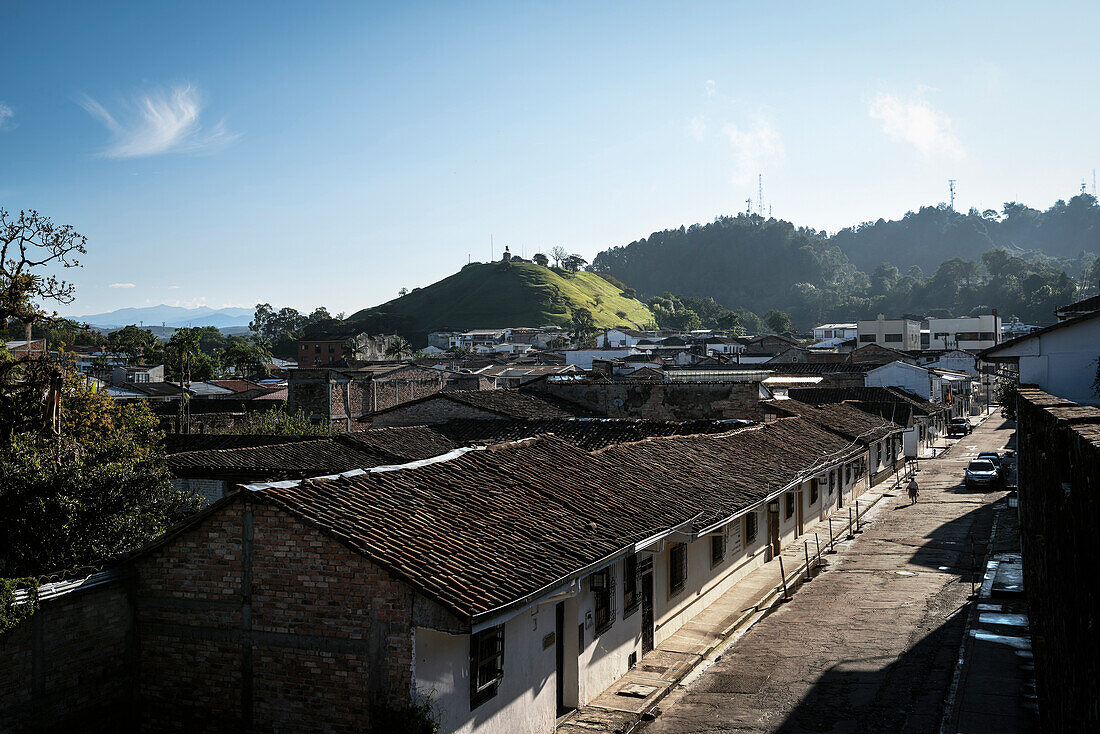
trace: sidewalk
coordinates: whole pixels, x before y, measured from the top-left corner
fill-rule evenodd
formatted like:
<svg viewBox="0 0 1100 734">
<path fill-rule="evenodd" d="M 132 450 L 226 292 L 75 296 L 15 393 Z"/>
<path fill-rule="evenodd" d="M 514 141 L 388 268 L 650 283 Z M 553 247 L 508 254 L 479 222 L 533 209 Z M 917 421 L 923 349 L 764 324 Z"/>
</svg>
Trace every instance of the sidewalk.
<svg viewBox="0 0 1100 734">
<path fill-rule="evenodd" d="M 959 654 L 955 678 L 948 699 L 941 734 L 1022 734 L 1039 731 L 1039 722 L 1031 644 L 1023 582 L 1022 560 L 1019 551 L 1019 527 L 1015 509 L 1005 499 L 995 505 L 994 531 L 991 535 L 984 578 L 968 617 L 967 630 Z"/>
<path fill-rule="evenodd" d="M 827 565 L 828 522 L 828 518 L 806 527 L 806 532 L 772 561 L 749 573 L 731 589 L 640 660 L 636 667 L 557 727 L 558 734 L 590 734 L 601 732 L 621 734 L 632 731 L 640 721 L 650 719 L 656 706 L 674 687 L 709 667 L 727 646 L 783 600 L 783 588 L 780 578 L 779 556 L 786 574 L 787 590 L 792 593 L 806 579 L 806 555 L 803 543 L 809 541 L 811 576 L 816 577 L 818 560 L 816 556 L 815 531 L 821 536 L 821 564 Z M 883 482 L 858 497 L 859 518 L 864 518 L 883 496 L 896 490 L 896 484 L 891 480 Z M 843 552 L 847 547 L 848 507 L 833 512 L 836 551 Z"/>
</svg>

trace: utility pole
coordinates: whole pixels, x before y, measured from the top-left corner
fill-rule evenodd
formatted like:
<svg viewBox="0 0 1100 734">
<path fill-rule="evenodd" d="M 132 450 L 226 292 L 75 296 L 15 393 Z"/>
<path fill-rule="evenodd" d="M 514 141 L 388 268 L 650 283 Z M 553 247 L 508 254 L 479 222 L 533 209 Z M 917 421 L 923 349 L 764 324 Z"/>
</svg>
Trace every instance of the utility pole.
<svg viewBox="0 0 1100 734">
<path fill-rule="evenodd" d="M 948 183 L 949 183 L 950 200 L 950 209 L 954 212 L 955 205 L 956 179 L 950 179 Z"/>
</svg>

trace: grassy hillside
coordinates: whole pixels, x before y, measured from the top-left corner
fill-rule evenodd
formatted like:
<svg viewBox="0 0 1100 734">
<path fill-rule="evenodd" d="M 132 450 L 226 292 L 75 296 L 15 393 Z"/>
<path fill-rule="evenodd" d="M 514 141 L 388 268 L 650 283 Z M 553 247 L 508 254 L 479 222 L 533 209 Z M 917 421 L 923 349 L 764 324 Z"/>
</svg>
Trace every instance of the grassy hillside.
<svg viewBox="0 0 1100 734">
<path fill-rule="evenodd" d="M 420 342 L 428 331 L 447 329 L 489 328 L 521 326 L 565 325 L 574 309 L 587 308 L 592 312 L 595 323 L 601 327 L 624 326 L 637 328 L 653 326 L 653 316 L 645 304 L 635 299 L 623 296 L 618 288 L 596 274 L 587 272 L 571 273 L 530 263 L 503 263 L 470 264 L 447 278 L 381 305 L 355 313 L 347 321 L 348 325 L 375 333 L 382 331 L 395 331 Z"/>
</svg>

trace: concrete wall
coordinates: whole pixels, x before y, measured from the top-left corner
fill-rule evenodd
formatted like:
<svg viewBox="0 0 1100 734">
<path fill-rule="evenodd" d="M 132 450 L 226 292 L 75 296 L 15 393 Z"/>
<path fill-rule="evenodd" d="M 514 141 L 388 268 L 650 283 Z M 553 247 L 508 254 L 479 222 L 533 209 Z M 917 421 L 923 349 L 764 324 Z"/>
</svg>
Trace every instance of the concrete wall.
<svg viewBox="0 0 1100 734">
<path fill-rule="evenodd" d="M 926 369 L 905 363 L 899 362 L 894 362 L 878 368 L 868 371 L 865 378 L 865 384 L 869 387 L 899 387 L 930 401 L 939 401 L 939 395 L 933 396 L 930 372 Z"/>
<path fill-rule="evenodd" d="M 1096 376 L 1097 360 L 1100 355 L 1100 318 L 1095 318 L 1075 326 L 1052 331 L 1021 344 L 1018 351 L 1029 351 L 1019 357 L 1019 383 L 1036 385 L 1047 393 L 1083 404 L 1100 405 L 1100 398 L 1093 392 L 1092 385 Z"/>
</svg>

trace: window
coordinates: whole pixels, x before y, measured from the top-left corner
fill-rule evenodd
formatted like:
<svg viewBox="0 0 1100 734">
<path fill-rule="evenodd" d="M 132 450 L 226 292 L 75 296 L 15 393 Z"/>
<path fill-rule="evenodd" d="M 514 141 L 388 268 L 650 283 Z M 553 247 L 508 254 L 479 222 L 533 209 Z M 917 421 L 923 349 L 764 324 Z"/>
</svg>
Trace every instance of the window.
<svg viewBox="0 0 1100 734">
<path fill-rule="evenodd" d="M 785 495 L 785 515 L 784 519 L 789 519 L 793 516 L 795 509 L 795 498 L 793 494 L 789 492 Z"/>
<path fill-rule="evenodd" d="M 903 341 L 903 335 L 899 333 L 889 333 L 885 335 L 885 342 L 892 343 L 899 343 Z"/>
<path fill-rule="evenodd" d="M 840 471 L 839 469 L 830 471 L 828 485 L 829 483 L 829 493 L 832 494 L 839 479 Z"/>
<path fill-rule="evenodd" d="M 934 338 L 938 340 L 942 339 L 946 339 L 949 335 L 949 333 L 945 332 L 938 332 L 934 334 Z"/>
<path fill-rule="evenodd" d="M 876 340 L 876 335 L 872 334 L 863 334 L 858 336 L 861 343 L 874 343 Z"/>
<path fill-rule="evenodd" d="M 818 501 L 819 493 L 819 483 L 817 478 L 815 478 L 810 482 L 809 501 L 810 505 L 814 504 Z M 830 472 L 830 486 L 831 484 L 832 476 Z"/>
<path fill-rule="evenodd" d="M 845 483 L 850 483 L 852 478 L 852 464 L 850 463 L 845 465 Z"/>
<path fill-rule="evenodd" d="M 595 631 L 597 635 L 609 628 L 612 624 L 614 619 L 611 606 L 613 593 L 613 587 L 611 570 L 608 568 L 590 575 L 590 583 L 594 596 L 595 604 L 594 615 Z"/>
<path fill-rule="evenodd" d="M 321 345 L 319 344 L 315 344 L 314 347 L 315 354 L 320 354 L 322 350 L 321 349 Z"/>
<path fill-rule="evenodd" d="M 711 535 L 711 567 L 715 566 L 719 564 L 724 560 L 726 545 L 724 533 L 720 533 L 722 532 Z"/>
<path fill-rule="evenodd" d="M 876 446 L 876 467 L 882 463 L 882 443 L 877 443 Z"/>
<path fill-rule="evenodd" d="M 308 351 L 308 345 L 306 344 L 302 344 L 301 347 L 302 351 Z"/>
<path fill-rule="evenodd" d="M 328 347 L 328 351 L 329 353 L 333 353 L 336 351 L 335 346 L 335 344 L 329 344 Z"/>
<path fill-rule="evenodd" d="M 638 607 L 639 600 L 637 592 L 637 555 L 631 555 L 624 559 L 623 570 L 624 568 L 623 583 L 623 605 L 624 619 Z"/>
<path fill-rule="evenodd" d="M 471 708 L 474 708 L 495 695 L 503 675 L 504 625 L 499 625 L 474 634 L 470 638 L 470 662 Z"/>
<path fill-rule="evenodd" d="M 757 536 L 757 526 L 758 518 L 756 512 L 752 512 L 745 516 L 745 530 L 746 546 L 747 546 L 755 541 Z"/>
<path fill-rule="evenodd" d="M 682 543 L 675 543 L 670 547 L 669 562 L 669 597 L 674 596 L 680 593 L 684 588 L 686 577 L 686 545 Z"/>
<path fill-rule="evenodd" d="M 994 341 L 994 332 L 981 332 L 979 335 L 981 341 Z"/>
</svg>

